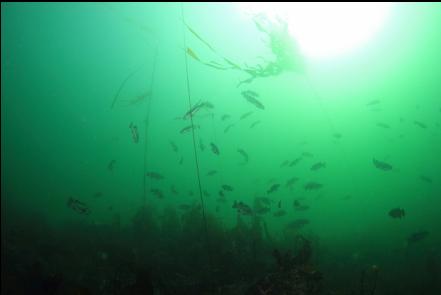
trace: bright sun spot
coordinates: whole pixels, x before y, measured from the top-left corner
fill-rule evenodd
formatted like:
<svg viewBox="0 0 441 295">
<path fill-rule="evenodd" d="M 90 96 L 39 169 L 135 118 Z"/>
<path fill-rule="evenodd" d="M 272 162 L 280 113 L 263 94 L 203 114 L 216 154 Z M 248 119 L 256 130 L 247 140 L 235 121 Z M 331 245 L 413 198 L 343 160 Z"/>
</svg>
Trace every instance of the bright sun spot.
<svg viewBox="0 0 441 295">
<path fill-rule="evenodd" d="M 387 18 L 391 7 L 391 3 L 350 3 L 346 2 L 300 3 L 285 3 L 246 2 L 242 3 L 237 3 L 242 11 L 252 15 L 260 13 L 264 13 L 270 18 L 280 17 L 287 22 L 290 32 L 297 41 L 303 55 L 313 58 L 324 58 L 336 56 L 350 51 L 364 44 L 374 36 L 382 26 Z"/>
</svg>

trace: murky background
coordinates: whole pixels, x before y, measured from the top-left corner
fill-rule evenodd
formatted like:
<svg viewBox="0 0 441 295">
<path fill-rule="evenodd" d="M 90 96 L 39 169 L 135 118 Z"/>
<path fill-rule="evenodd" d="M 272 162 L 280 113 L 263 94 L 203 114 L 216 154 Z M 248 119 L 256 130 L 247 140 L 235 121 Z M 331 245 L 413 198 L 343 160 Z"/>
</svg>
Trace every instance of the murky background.
<svg viewBox="0 0 441 295">
<path fill-rule="evenodd" d="M 283 294 L 439 294 L 441 234 L 441 91 L 439 85 L 441 74 L 441 7 L 438 3 L 395 4 L 385 25 L 367 45 L 333 59 L 314 60 L 302 56 L 281 23 L 261 16 L 245 16 L 234 4 L 180 3 L 90 3 L 86 4 L 2 3 L 1 17 L 2 281 L 4 294 Z"/>
</svg>

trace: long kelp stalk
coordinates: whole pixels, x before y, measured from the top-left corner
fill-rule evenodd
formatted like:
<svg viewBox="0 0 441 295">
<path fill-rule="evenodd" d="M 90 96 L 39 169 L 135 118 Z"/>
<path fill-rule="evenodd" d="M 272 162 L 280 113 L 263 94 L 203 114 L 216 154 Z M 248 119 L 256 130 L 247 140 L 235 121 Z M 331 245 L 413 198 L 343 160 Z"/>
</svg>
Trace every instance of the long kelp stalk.
<svg viewBox="0 0 441 295">
<path fill-rule="evenodd" d="M 158 55 L 158 46 L 156 46 L 155 51 L 151 75 L 149 91 L 150 94 L 146 109 L 145 126 L 144 152 L 144 162 L 143 185 L 143 203 L 144 207 L 146 205 L 147 193 L 147 182 L 146 184 L 147 179 L 146 174 L 147 170 L 147 166 L 148 144 L 148 136 L 149 124 L 151 109 L 151 104 L 153 97 L 153 89 L 156 66 Z"/>
<path fill-rule="evenodd" d="M 121 92 L 123 89 L 125 85 L 131 77 L 132 77 L 140 70 L 143 65 L 144 64 L 142 64 L 133 71 L 129 73 L 126 77 L 122 82 L 119 87 L 114 97 L 111 105 L 111 109 L 113 109 L 119 97 Z"/>
</svg>

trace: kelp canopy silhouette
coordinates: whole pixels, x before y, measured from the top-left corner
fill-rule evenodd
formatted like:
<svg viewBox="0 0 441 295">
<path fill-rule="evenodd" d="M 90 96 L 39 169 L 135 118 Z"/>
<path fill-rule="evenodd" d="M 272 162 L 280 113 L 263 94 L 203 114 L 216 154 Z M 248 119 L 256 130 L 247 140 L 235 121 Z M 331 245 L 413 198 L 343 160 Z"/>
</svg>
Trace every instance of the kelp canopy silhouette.
<svg viewBox="0 0 441 295">
<path fill-rule="evenodd" d="M 289 33 L 287 22 L 278 17 L 274 21 L 269 19 L 265 14 L 258 14 L 253 17 L 253 21 L 259 31 L 266 35 L 265 44 L 274 55 L 275 59 L 268 59 L 261 57 L 262 63 L 251 66 L 246 64 L 241 66 L 222 55 L 207 41 L 203 38 L 192 28 L 186 22 L 185 25 L 190 32 L 201 42 L 216 55 L 221 58 L 223 63 L 212 61 L 208 62 L 199 57 L 194 50 L 188 47 L 185 49 L 187 54 L 198 62 L 210 67 L 220 70 L 238 70 L 248 74 L 250 77 L 239 82 L 238 86 L 245 83 L 251 83 L 254 79 L 280 75 L 283 71 L 299 72 L 303 72 L 304 66 L 295 41 Z"/>
</svg>

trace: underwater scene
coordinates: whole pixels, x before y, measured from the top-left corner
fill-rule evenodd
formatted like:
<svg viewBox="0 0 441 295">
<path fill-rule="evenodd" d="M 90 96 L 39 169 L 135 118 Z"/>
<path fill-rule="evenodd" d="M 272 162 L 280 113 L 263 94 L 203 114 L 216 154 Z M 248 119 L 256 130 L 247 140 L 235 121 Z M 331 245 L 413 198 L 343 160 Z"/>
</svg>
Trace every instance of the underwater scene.
<svg viewBox="0 0 441 295">
<path fill-rule="evenodd" d="M 1 3 L 1 294 L 120 294 L 171 295 L 175 294 L 278 295 L 441 295 L 441 3 L 181 3 L 177 2 L 127 3 Z"/>
</svg>

